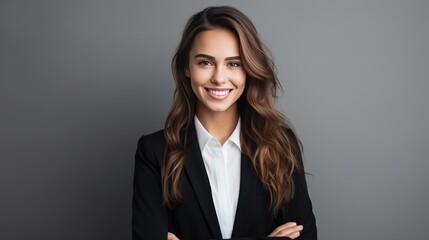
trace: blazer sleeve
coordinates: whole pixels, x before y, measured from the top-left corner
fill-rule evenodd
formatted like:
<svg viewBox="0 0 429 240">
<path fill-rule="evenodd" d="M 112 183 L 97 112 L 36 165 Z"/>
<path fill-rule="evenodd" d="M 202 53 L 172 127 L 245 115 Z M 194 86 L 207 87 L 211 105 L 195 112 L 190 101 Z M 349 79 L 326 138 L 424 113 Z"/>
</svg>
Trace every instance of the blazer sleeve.
<svg viewBox="0 0 429 240">
<path fill-rule="evenodd" d="M 290 238 L 286 237 L 246 237 L 242 238 L 238 238 L 224 239 L 210 239 L 213 240 L 291 240 Z"/>
<path fill-rule="evenodd" d="M 132 219 L 132 240 L 167 240 L 168 224 L 168 220 L 166 207 L 162 205 L 162 195 L 160 167 L 160 161 L 157 160 L 154 150 L 147 139 L 144 136 L 140 138 L 135 156 L 135 167 L 133 185 Z"/>
<path fill-rule="evenodd" d="M 316 220 L 314 214 L 312 210 L 312 204 L 308 193 L 306 181 L 304 174 L 295 174 L 295 195 L 294 199 L 290 202 L 284 211 L 282 211 L 283 218 L 283 222 L 295 222 L 300 225 L 303 225 L 303 229 L 300 233 L 300 237 L 297 239 L 304 240 L 317 240 L 317 233 Z"/>
<path fill-rule="evenodd" d="M 303 229 L 300 233 L 300 236 L 296 239 L 303 240 L 317 240 L 317 230 L 315 217 L 312 210 L 312 204 L 310 198 L 308 194 L 307 186 L 304 174 L 294 173 L 295 189 L 295 196 L 293 200 L 281 211 L 281 224 L 288 222 L 295 222 L 300 225 L 303 225 Z M 284 237 L 277 238 L 265 237 L 249 237 L 245 238 L 233 238 L 229 240 L 267 240 L 271 239 L 282 240 L 290 240 L 290 238 Z"/>
<path fill-rule="evenodd" d="M 312 203 L 308 193 L 308 190 L 305 175 L 302 155 L 297 138 L 293 132 L 290 128 L 287 133 L 290 137 L 292 141 L 292 150 L 300 163 L 302 167 L 302 171 L 297 171 L 293 174 L 295 186 L 295 195 L 293 199 L 288 203 L 282 211 L 282 223 L 291 222 L 295 222 L 300 225 L 303 225 L 303 231 L 300 232 L 300 237 L 297 239 L 304 240 L 317 240 L 317 233 L 316 220 L 312 208 Z"/>
</svg>

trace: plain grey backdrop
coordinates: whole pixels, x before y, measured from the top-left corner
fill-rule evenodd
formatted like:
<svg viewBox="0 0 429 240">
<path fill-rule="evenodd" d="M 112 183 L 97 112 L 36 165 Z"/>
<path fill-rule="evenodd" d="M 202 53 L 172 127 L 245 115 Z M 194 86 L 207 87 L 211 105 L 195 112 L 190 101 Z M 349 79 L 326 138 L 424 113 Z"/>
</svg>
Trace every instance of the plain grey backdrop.
<svg viewBox="0 0 429 240">
<path fill-rule="evenodd" d="M 170 69 L 170 61 L 184 25 L 190 15 L 209 5 L 229 4 L 237 7 L 251 18 L 274 56 L 285 94 L 278 101 L 279 107 L 293 122 L 304 145 L 306 170 L 313 175 L 307 177 L 318 225 L 320 239 L 384 239 L 388 240 L 423 239 L 428 235 L 429 197 L 429 126 L 429 46 L 429 1 L 404 0 L 400 1 L 377 0 L 351 1 L 250 1 L 149 1 L 127 0 L 38 1 L 0 0 L 0 240 L 40 239 L 83 239 L 131 239 L 131 209 L 134 154 L 139 136 L 161 129 L 171 104 L 174 87 Z"/>
</svg>

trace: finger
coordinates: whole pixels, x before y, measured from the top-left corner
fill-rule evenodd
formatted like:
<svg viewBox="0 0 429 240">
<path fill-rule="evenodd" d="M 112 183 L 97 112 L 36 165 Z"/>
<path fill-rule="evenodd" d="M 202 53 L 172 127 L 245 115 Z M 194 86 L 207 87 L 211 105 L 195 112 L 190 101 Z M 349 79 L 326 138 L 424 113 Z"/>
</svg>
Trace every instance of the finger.
<svg viewBox="0 0 429 240">
<path fill-rule="evenodd" d="M 279 232 L 283 230 L 297 225 L 296 224 L 295 222 L 288 222 L 286 223 L 281 225 L 276 228 L 269 236 L 273 235 L 273 236 L 277 234 Z"/>
<path fill-rule="evenodd" d="M 299 226 L 296 226 L 284 229 L 283 230 L 278 232 L 275 236 L 278 237 L 286 237 L 293 238 L 291 237 L 297 234 L 295 233 L 298 233 L 303 230 L 303 226 L 301 225 L 297 225 Z"/>
<path fill-rule="evenodd" d="M 285 223 L 279 226 L 275 229 L 273 231 L 269 236 L 268 234 L 268 237 L 272 237 L 279 233 L 279 232 L 291 227 L 293 227 L 297 225 L 296 222 L 288 222 L 286 223 Z"/>
<path fill-rule="evenodd" d="M 300 232 L 296 232 L 291 234 L 288 236 L 290 239 L 295 239 L 299 237 L 300 236 Z"/>
<path fill-rule="evenodd" d="M 173 233 L 169 232 L 168 232 L 167 236 L 167 240 L 179 240 Z"/>
</svg>

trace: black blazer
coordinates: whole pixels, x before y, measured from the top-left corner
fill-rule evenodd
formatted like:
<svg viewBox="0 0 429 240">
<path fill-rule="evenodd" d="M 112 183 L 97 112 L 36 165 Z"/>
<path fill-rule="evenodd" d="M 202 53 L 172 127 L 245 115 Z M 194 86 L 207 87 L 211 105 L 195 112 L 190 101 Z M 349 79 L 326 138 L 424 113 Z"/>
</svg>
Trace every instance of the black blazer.
<svg viewBox="0 0 429 240">
<path fill-rule="evenodd" d="M 183 204 L 179 204 L 171 210 L 162 205 L 161 174 L 161 169 L 164 153 L 165 143 L 164 132 L 160 131 L 140 138 L 135 157 L 135 161 L 132 228 L 133 228 L 133 240 L 167 240 L 167 232 L 172 232 L 181 240 L 193 240 L 222 239 L 221 233 L 212 198 L 210 185 L 200 151 L 196 134 L 195 125 L 188 127 L 185 164 L 180 177 L 180 188 L 187 201 Z M 233 239 L 265 239 L 277 227 L 286 222 L 296 222 L 304 227 L 299 239 L 313 240 L 318 238 L 315 219 L 312 209 L 312 205 L 307 190 L 305 175 L 295 173 L 294 178 L 296 187 L 294 199 L 289 203 L 284 205 L 280 213 L 275 217 L 270 211 L 270 198 L 254 170 L 248 157 L 242 154 L 241 165 L 240 190 L 232 236 Z M 275 238 L 279 239 L 290 239 L 288 238 Z"/>
</svg>

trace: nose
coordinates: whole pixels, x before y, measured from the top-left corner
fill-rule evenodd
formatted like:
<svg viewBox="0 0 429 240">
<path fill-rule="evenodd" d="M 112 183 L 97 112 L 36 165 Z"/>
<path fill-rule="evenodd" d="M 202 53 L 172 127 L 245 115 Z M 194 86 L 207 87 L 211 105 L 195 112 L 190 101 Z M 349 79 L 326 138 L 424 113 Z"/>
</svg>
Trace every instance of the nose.
<svg viewBox="0 0 429 240">
<path fill-rule="evenodd" d="M 215 68 L 215 71 L 213 76 L 211 82 L 219 85 L 225 83 L 227 78 L 226 73 L 224 68 L 225 67 L 219 66 Z"/>
</svg>

